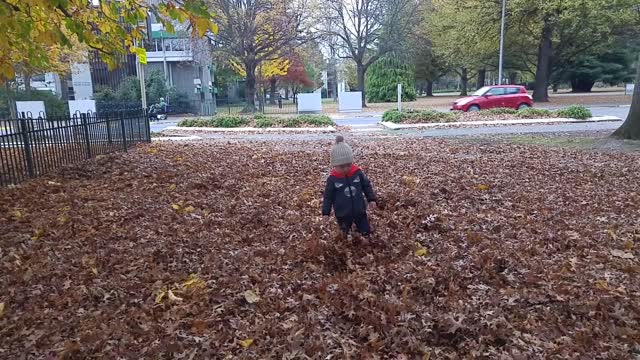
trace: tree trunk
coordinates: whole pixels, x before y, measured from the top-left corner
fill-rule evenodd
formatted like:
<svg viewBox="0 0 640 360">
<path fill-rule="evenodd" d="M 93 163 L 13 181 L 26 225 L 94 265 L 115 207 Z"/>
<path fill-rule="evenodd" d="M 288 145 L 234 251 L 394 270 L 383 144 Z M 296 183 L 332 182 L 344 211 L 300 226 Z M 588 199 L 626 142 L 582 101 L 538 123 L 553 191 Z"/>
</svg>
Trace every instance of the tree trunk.
<svg viewBox="0 0 640 360">
<path fill-rule="evenodd" d="M 486 76 L 486 69 L 483 68 L 478 70 L 476 86 L 476 89 L 480 89 L 480 88 L 485 86 Z"/>
<path fill-rule="evenodd" d="M 256 78 L 255 74 L 256 64 L 253 62 L 245 62 L 246 78 L 245 88 L 246 96 L 246 101 L 247 103 L 242 111 L 244 113 L 252 113 L 256 112 L 256 106 L 255 102 L 256 92 Z"/>
<path fill-rule="evenodd" d="M 30 99 L 31 98 L 32 90 L 30 82 L 32 77 L 30 73 L 24 73 L 23 75 L 23 79 L 25 90 L 25 94 L 28 99 Z"/>
<path fill-rule="evenodd" d="M 289 98 L 289 88 L 288 84 L 285 88 L 285 99 L 288 100 Z"/>
<path fill-rule="evenodd" d="M 634 90 L 631 107 L 625 122 L 613 134 L 614 137 L 626 139 L 640 139 L 640 55 L 637 64 L 637 70 Z"/>
<path fill-rule="evenodd" d="M 593 86 L 594 86 L 595 82 L 589 79 L 573 78 L 572 77 L 571 82 L 572 92 L 578 93 L 591 92 Z"/>
<path fill-rule="evenodd" d="M 538 58 L 533 96 L 534 101 L 539 102 L 549 102 L 548 93 L 548 88 L 551 57 L 553 49 L 552 39 L 553 31 L 553 26 L 549 19 L 545 19 L 540 41 L 538 52 Z"/>
<path fill-rule="evenodd" d="M 357 82 L 358 90 L 361 91 L 362 99 L 362 108 L 366 107 L 366 105 L 365 98 L 366 100 L 365 91 L 365 74 L 366 68 L 361 64 L 357 64 Z"/>
<path fill-rule="evenodd" d="M 277 81 L 276 77 L 273 77 L 269 79 L 270 83 L 270 97 L 269 102 L 271 105 L 275 105 L 276 103 L 276 97 L 275 99 L 276 93 L 276 87 Z"/>
<path fill-rule="evenodd" d="M 13 119 L 17 119 L 17 111 L 13 90 L 9 81 L 7 81 L 6 83 L 5 81 L 5 86 L 7 94 L 7 100 L 10 113 L 10 118 Z"/>
<path fill-rule="evenodd" d="M 426 96 L 429 97 L 433 97 L 433 81 L 429 80 L 427 82 Z"/>
<path fill-rule="evenodd" d="M 467 96 L 468 94 L 468 69 L 466 68 L 462 68 L 460 79 L 461 85 L 461 91 L 460 96 Z"/>
<path fill-rule="evenodd" d="M 518 79 L 518 73 L 516 72 L 509 72 L 508 78 L 509 80 L 509 84 L 512 85 L 517 83 Z"/>
</svg>

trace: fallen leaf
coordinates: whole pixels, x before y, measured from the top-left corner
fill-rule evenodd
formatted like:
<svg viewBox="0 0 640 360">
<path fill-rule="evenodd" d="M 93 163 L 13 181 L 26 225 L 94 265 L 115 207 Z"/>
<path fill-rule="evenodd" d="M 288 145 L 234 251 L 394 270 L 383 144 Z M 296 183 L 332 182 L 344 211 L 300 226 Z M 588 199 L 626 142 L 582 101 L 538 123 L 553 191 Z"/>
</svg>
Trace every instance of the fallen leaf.
<svg viewBox="0 0 640 360">
<path fill-rule="evenodd" d="M 596 287 L 601 290 L 607 290 L 608 288 L 608 282 L 605 280 L 596 280 L 595 283 Z"/>
<path fill-rule="evenodd" d="M 168 290 L 167 295 L 169 301 L 172 302 L 179 302 L 183 301 L 183 298 L 182 298 L 175 296 L 172 290 Z"/>
<path fill-rule="evenodd" d="M 195 208 L 193 206 L 189 206 L 183 209 L 184 213 L 191 213 L 195 211 Z"/>
<path fill-rule="evenodd" d="M 477 186 L 476 184 L 476 189 L 480 191 L 485 191 L 489 189 L 489 186 L 484 184 L 478 184 Z"/>
<path fill-rule="evenodd" d="M 92 271 L 94 275 L 98 275 L 98 271 L 97 267 L 93 266 L 95 267 L 91 267 L 91 271 Z"/>
<path fill-rule="evenodd" d="M 617 236 L 613 230 L 612 229 L 608 229 L 607 232 L 607 236 L 608 234 L 609 239 L 614 240 L 614 241 L 617 240 Z"/>
<path fill-rule="evenodd" d="M 203 280 L 199 278 L 194 274 L 190 274 L 190 275 L 187 281 L 182 284 L 184 287 L 189 288 L 194 287 L 203 288 L 207 285 L 206 284 Z"/>
<path fill-rule="evenodd" d="M 253 304 L 259 302 L 261 299 L 255 292 L 251 290 L 248 290 L 243 293 L 245 299 L 249 304 Z"/>
<path fill-rule="evenodd" d="M 428 252 L 426 248 L 423 247 L 420 243 L 416 242 L 416 244 L 415 256 L 420 257 L 427 255 Z"/>
<path fill-rule="evenodd" d="M 5 304 L 4 302 L 0 302 L 0 318 L 4 317 L 3 316 L 3 315 L 5 308 Z"/>
<path fill-rule="evenodd" d="M 161 304 L 164 297 L 166 294 L 166 292 L 162 290 L 160 290 L 156 296 L 155 301 L 156 304 Z"/>
<path fill-rule="evenodd" d="M 56 182 L 52 181 L 48 181 L 47 184 L 53 186 L 60 186 L 63 184 Z"/>
<path fill-rule="evenodd" d="M 628 259 L 634 259 L 634 255 L 630 253 L 625 252 L 620 250 L 612 250 L 610 251 L 611 255 L 612 255 L 619 258 Z"/>
<path fill-rule="evenodd" d="M 42 229 L 37 229 L 31 237 L 32 240 L 35 241 L 39 240 L 44 234 L 44 230 Z"/>
<path fill-rule="evenodd" d="M 240 345 L 244 348 L 247 348 L 253 344 L 253 339 L 244 339 L 246 340 L 242 340 L 238 341 Z"/>
<path fill-rule="evenodd" d="M 171 207 L 175 210 L 177 211 L 181 209 L 180 205 L 176 204 L 171 204 Z"/>
<path fill-rule="evenodd" d="M 171 191 L 175 191 L 177 187 L 176 184 L 172 184 L 169 186 L 169 190 Z"/>
<path fill-rule="evenodd" d="M 633 249 L 634 247 L 634 242 L 631 240 L 626 240 L 623 245 L 624 245 L 624 248 L 629 251 Z"/>
<path fill-rule="evenodd" d="M 13 219 L 14 218 L 16 220 L 20 220 L 24 218 L 24 213 L 21 211 L 17 209 L 12 212 Z"/>
</svg>

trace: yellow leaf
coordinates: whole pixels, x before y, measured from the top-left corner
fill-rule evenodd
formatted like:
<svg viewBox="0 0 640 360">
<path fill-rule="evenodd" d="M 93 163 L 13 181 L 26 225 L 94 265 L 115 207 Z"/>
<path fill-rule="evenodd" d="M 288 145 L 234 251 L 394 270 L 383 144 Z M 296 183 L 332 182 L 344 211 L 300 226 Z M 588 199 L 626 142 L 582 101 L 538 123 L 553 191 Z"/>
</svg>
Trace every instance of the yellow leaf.
<svg viewBox="0 0 640 360">
<path fill-rule="evenodd" d="M 421 256 L 425 256 L 427 253 L 427 249 L 423 248 L 421 248 L 415 251 L 415 255 L 420 257 Z"/>
<path fill-rule="evenodd" d="M 177 187 L 176 184 L 172 184 L 169 186 L 169 190 L 171 191 L 175 191 Z"/>
<path fill-rule="evenodd" d="M 156 154 L 158 152 L 157 148 L 151 147 L 147 149 L 147 153 L 152 154 Z"/>
<path fill-rule="evenodd" d="M 601 290 L 607 290 L 608 288 L 608 282 L 605 280 L 596 280 L 595 283 L 596 287 Z"/>
<path fill-rule="evenodd" d="M 253 344 L 253 339 L 244 339 L 246 340 L 242 340 L 238 341 L 240 345 L 244 348 L 247 348 Z"/>
<path fill-rule="evenodd" d="M 34 233 L 34 235 L 30 238 L 34 241 L 36 241 L 40 239 L 44 234 L 44 230 L 42 229 L 37 229 Z"/>
<path fill-rule="evenodd" d="M 194 287 L 198 287 L 202 288 L 206 286 L 206 284 L 203 280 L 199 278 L 194 274 L 190 274 L 190 275 L 187 281 L 182 284 L 183 286 L 187 288 Z"/>
<path fill-rule="evenodd" d="M 480 185 L 476 185 L 476 188 L 480 191 L 485 191 L 489 189 L 489 186 L 484 184 L 478 184 Z"/>
<path fill-rule="evenodd" d="M 24 218 L 24 214 L 19 210 L 17 210 L 17 209 L 13 211 L 12 214 L 15 220 L 20 220 Z"/>
<path fill-rule="evenodd" d="M 63 225 L 68 222 L 69 218 L 68 216 L 63 214 L 58 217 L 58 219 L 57 219 L 60 225 Z"/>
<path fill-rule="evenodd" d="M 243 293 L 245 299 L 249 304 L 253 304 L 259 302 L 261 299 L 255 292 L 251 290 L 248 290 Z"/>
<path fill-rule="evenodd" d="M 158 304 L 162 303 L 162 301 L 166 293 L 165 291 L 161 290 L 160 290 L 157 295 L 155 299 L 155 303 Z"/>
<path fill-rule="evenodd" d="M 183 209 L 185 210 L 182 210 L 186 213 L 191 213 L 195 211 L 196 210 L 193 206 L 189 206 Z"/>
<path fill-rule="evenodd" d="M 168 290 L 167 294 L 170 302 L 179 302 L 183 301 L 183 299 L 174 295 L 174 293 L 170 290 Z"/>
<path fill-rule="evenodd" d="M 179 206 L 181 205 L 176 204 L 172 204 L 171 206 L 173 209 L 177 211 L 178 209 L 179 211 L 181 207 Z"/>
<path fill-rule="evenodd" d="M 626 240 L 624 243 L 624 248 L 627 250 L 632 250 L 634 247 L 634 242 L 631 240 Z"/>
<path fill-rule="evenodd" d="M 0 318 L 2 318 L 4 312 L 5 306 L 4 302 L 0 302 Z"/>
<path fill-rule="evenodd" d="M 617 241 L 617 236 L 613 230 L 612 229 L 608 229 L 607 232 L 608 238 L 615 241 L 616 239 Z"/>
<path fill-rule="evenodd" d="M 92 268 L 91 266 L 91 271 L 92 271 L 94 275 L 98 275 L 98 271 L 97 267 L 93 266 Z"/>
</svg>

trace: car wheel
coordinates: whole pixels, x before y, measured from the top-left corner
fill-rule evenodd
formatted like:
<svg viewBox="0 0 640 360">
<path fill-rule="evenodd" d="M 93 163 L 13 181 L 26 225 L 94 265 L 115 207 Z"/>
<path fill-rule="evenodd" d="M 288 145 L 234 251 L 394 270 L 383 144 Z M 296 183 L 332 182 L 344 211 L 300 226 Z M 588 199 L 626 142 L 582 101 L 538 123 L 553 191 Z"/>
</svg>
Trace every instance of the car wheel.
<svg viewBox="0 0 640 360">
<path fill-rule="evenodd" d="M 521 104 L 518 106 L 518 110 L 521 110 L 526 109 L 530 107 L 528 104 L 523 104 L 525 103 Z"/>
<path fill-rule="evenodd" d="M 480 111 L 480 107 L 477 105 L 471 105 L 468 109 L 467 111 L 470 112 L 475 112 Z"/>
</svg>

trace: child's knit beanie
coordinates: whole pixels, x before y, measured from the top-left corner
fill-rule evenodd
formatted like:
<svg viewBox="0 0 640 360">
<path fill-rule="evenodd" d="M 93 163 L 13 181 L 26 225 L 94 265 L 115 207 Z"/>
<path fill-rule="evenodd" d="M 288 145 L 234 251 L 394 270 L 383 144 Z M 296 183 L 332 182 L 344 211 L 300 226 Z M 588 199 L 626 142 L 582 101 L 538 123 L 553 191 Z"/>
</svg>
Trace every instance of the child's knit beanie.
<svg viewBox="0 0 640 360">
<path fill-rule="evenodd" d="M 340 135 L 337 135 L 335 143 L 331 150 L 331 167 L 348 164 L 354 162 L 353 153 L 351 148 L 348 144 L 344 142 L 344 137 Z"/>
</svg>

